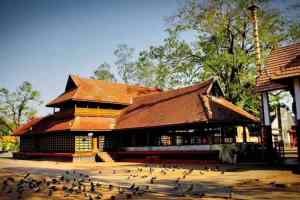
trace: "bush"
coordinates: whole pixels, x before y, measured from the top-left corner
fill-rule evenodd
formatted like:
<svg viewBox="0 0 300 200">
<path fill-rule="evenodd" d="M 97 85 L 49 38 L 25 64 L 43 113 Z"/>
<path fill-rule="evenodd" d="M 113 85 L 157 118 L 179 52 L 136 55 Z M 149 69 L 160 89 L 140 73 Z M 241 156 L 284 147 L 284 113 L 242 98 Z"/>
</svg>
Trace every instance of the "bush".
<svg viewBox="0 0 300 200">
<path fill-rule="evenodd" d="M 4 137 L 0 137 L 0 151 L 18 151 L 20 146 L 19 142 L 16 137 L 10 136 L 2 136 Z"/>
</svg>

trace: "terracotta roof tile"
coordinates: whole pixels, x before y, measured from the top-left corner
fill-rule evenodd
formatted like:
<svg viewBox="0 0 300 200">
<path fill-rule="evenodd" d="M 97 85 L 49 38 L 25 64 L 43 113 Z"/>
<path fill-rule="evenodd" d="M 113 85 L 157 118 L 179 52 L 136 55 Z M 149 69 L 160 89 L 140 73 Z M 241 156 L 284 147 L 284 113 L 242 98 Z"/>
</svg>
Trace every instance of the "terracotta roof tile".
<svg viewBox="0 0 300 200">
<path fill-rule="evenodd" d="M 71 131 L 102 131 L 111 130 L 114 126 L 115 122 L 115 118 L 101 117 L 78 117 L 80 116 L 75 117 L 75 116 L 67 118 L 61 119 L 59 119 L 52 115 L 50 115 L 43 118 L 41 118 L 33 123 L 31 121 L 20 127 L 20 129 L 16 130 L 14 134 L 14 136 L 21 136 L 25 134 L 43 134 L 52 132 Z"/>
<path fill-rule="evenodd" d="M 73 100 L 78 101 L 82 101 L 104 103 L 112 103 L 119 104 L 128 105 L 132 103 L 132 98 L 142 95 L 152 93 L 156 93 L 162 91 L 157 88 L 148 88 L 140 86 L 116 83 L 114 83 L 107 81 L 90 79 L 84 78 L 77 76 L 70 76 L 67 85 L 68 85 L 70 81 L 74 83 L 74 87 L 70 89 L 66 87 L 66 91 L 61 95 L 47 104 L 47 106 L 56 106 L 67 101 Z"/>
<path fill-rule="evenodd" d="M 216 82 L 213 79 L 200 84 L 189 87 L 179 89 L 160 93 L 159 95 L 147 95 L 137 99 L 133 104 L 123 111 L 123 112 L 117 120 L 116 129 L 132 128 L 153 127 L 171 125 L 175 125 L 196 123 L 217 122 L 233 123 L 232 119 L 230 115 L 234 116 L 234 122 L 258 122 L 257 118 L 238 107 L 232 104 L 223 98 L 209 96 L 213 93 L 207 93 L 208 89 Z M 220 111 L 227 111 L 228 116 Z M 223 116 L 223 118 L 219 117 L 219 115 Z M 218 116 L 215 112 L 218 111 Z"/>
<path fill-rule="evenodd" d="M 258 119 L 245 111 L 229 102 L 222 97 L 213 97 L 214 92 L 213 90 L 219 87 L 214 79 L 213 79 L 188 87 L 137 97 L 133 99 L 133 104 L 126 108 L 122 112 L 108 109 L 75 108 L 71 110 L 64 110 L 49 116 L 33 120 L 18 129 L 14 134 L 19 136 L 25 134 L 43 134 L 52 132 L 65 131 L 106 131 L 114 129 L 120 129 L 163 126 L 199 123 L 220 122 L 228 123 L 237 122 L 257 122 Z"/>
<path fill-rule="evenodd" d="M 32 126 L 38 123 L 42 118 L 33 118 L 31 119 L 26 123 L 23 125 L 22 125 L 18 128 L 14 130 L 13 136 L 17 136 L 22 135 L 31 130 Z"/>
<path fill-rule="evenodd" d="M 271 54 L 267 57 L 266 67 L 262 71 L 262 73 L 258 76 L 256 86 L 256 90 L 259 92 L 287 88 L 287 85 L 280 80 L 293 77 L 300 76 L 300 43 L 296 43 L 294 44 L 282 47 L 272 50 Z"/>
<path fill-rule="evenodd" d="M 225 121 L 223 120 L 229 121 L 227 120 L 234 121 L 239 121 L 241 118 L 242 117 L 249 120 L 249 119 L 255 122 L 259 122 L 260 121 L 258 118 L 251 114 L 247 112 L 241 108 L 233 104 L 224 98 L 222 97 L 216 97 L 210 96 L 212 97 L 209 97 L 211 104 L 212 114 L 213 112 L 212 120 L 219 121 Z"/>
</svg>

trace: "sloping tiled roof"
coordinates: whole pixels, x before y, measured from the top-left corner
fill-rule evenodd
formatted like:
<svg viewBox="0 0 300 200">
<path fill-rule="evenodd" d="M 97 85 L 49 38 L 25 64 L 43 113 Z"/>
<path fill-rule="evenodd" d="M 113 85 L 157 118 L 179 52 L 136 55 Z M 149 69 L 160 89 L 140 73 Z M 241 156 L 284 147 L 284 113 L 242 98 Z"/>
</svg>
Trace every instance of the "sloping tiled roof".
<svg viewBox="0 0 300 200">
<path fill-rule="evenodd" d="M 28 132 L 32 129 L 32 125 L 33 126 L 39 122 L 39 120 L 40 122 L 42 118 L 35 117 L 37 118 L 33 118 L 31 119 L 26 123 L 15 130 L 14 129 L 14 133 L 13 135 L 17 136 L 22 135 Z"/>
<path fill-rule="evenodd" d="M 17 130 L 14 135 L 19 136 L 25 134 L 40 134 L 52 132 L 67 131 L 105 131 L 117 129 L 140 128 L 199 123 L 242 123 L 246 122 L 255 123 L 260 121 L 257 118 L 240 108 L 234 105 L 222 97 L 212 96 L 217 92 L 213 91 L 219 87 L 215 79 L 211 79 L 192 86 L 164 92 L 149 94 L 137 97 L 133 99 L 133 104 L 122 111 L 118 111 L 102 109 L 74 108 L 74 110 L 67 110 L 61 111 L 43 118 L 36 119 L 29 122 Z M 219 91 L 218 95 L 223 95 Z"/>
<path fill-rule="evenodd" d="M 30 122 L 22 126 L 14 132 L 13 136 L 20 136 L 26 134 L 42 134 L 51 132 L 74 131 L 105 131 L 110 130 L 114 127 L 115 120 L 114 118 L 102 117 L 86 117 L 76 116 L 60 119 L 56 118 L 53 114 L 40 119 L 34 123 Z"/>
<path fill-rule="evenodd" d="M 294 44 L 282 47 L 272 50 L 271 54 L 267 57 L 266 67 L 262 70 L 261 74 L 257 77 L 256 90 L 259 92 L 287 88 L 287 85 L 281 81 L 282 79 L 291 78 L 298 76 L 300 76 L 300 43 L 296 43 Z"/>
<path fill-rule="evenodd" d="M 180 125 L 184 124 L 217 122 L 228 123 L 239 123 L 250 122 L 255 123 L 259 122 L 259 119 L 221 97 L 211 97 L 212 91 L 207 90 L 216 82 L 213 80 L 209 80 L 193 86 L 156 94 L 148 95 L 134 99 L 134 103 L 126 109 L 123 112 L 117 120 L 116 127 L 117 129 L 136 128 L 155 127 L 171 125 Z"/>
<path fill-rule="evenodd" d="M 236 122 L 237 121 L 247 120 L 255 122 L 259 122 L 259 119 L 253 115 L 247 112 L 241 108 L 233 104 L 224 98 L 222 97 L 218 97 L 210 96 L 209 98 L 210 102 L 210 106 L 212 110 L 212 118 L 211 120 L 223 122 L 226 121 Z"/>
<path fill-rule="evenodd" d="M 52 106 L 56 106 L 67 101 L 73 100 L 78 101 L 94 102 L 103 103 L 112 103 L 117 104 L 128 105 L 132 103 L 132 98 L 149 93 L 154 93 L 162 91 L 157 88 L 150 88 L 134 85 L 122 84 L 118 83 L 114 83 L 107 81 L 90 79 L 84 78 L 78 76 L 70 75 L 67 85 L 72 81 L 74 86 L 71 88 L 66 87 L 66 91 L 61 95 L 56 98 L 46 105 L 50 107 Z"/>
</svg>

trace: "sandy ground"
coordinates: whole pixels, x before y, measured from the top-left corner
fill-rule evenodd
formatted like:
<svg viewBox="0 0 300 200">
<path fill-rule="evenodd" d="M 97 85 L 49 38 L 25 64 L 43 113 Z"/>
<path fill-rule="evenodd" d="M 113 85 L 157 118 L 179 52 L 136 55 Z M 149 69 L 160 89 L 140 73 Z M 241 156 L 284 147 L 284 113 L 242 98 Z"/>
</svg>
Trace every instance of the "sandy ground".
<svg viewBox="0 0 300 200">
<path fill-rule="evenodd" d="M 300 175 L 294 174 L 292 170 L 281 168 L 270 168 L 265 166 L 243 165 L 234 166 L 218 165 L 217 170 L 215 165 L 156 165 L 149 165 L 133 163 L 70 163 L 42 161 L 15 160 L 8 158 L 0 158 L 0 199 L 7 200 L 20 198 L 21 199 L 39 200 L 44 199 L 86 199 L 91 200 L 97 199 L 97 193 L 99 198 L 104 199 L 186 199 L 227 199 L 231 197 L 234 199 L 300 199 Z M 76 193 L 77 185 L 72 187 L 73 179 L 77 181 L 82 177 L 84 179 L 82 183 L 85 188 Z M 21 197 L 16 190 L 17 184 L 21 179 L 25 180 L 24 191 Z M 30 189 L 28 184 L 34 180 L 41 181 L 39 188 Z M 91 181 L 95 186 L 96 192 L 90 192 L 91 188 Z M 53 187 L 57 188 L 49 196 L 49 188 Z M 127 189 L 133 184 L 135 184 L 133 190 Z M 6 179 L 13 176 L 14 182 Z M 58 183 L 52 183 L 53 179 L 58 180 Z M 71 188 L 75 191 L 70 191 L 65 188 Z M 62 175 L 65 179 L 60 181 Z M 40 190 L 35 193 L 34 190 Z M 28 177 L 24 178 L 27 173 Z"/>
</svg>

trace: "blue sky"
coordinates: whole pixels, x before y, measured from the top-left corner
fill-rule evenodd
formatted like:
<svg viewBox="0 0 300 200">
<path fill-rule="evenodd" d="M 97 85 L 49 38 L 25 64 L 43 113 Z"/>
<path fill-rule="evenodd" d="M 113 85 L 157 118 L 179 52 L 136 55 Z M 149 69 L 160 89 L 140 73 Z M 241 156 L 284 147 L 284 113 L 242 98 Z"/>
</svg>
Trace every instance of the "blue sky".
<svg viewBox="0 0 300 200">
<path fill-rule="evenodd" d="M 0 2 L 0 28 L 1 32 L 0 39 L 0 65 L 1 69 L 0 86 L 8 88 L 12 90 L 26 80 L 31 82 L 35 88 L 41 91 L 43 101 L 47 102 L 61 93 L 64 89 L 68 74 L 77 74 L 88 77 L 99 64 L 105 62 L 114 62 L 113 51 L 118 44 L 127 44 L 138 51 L 161 42 L 165 36 L 164 29 L 167 27 L 164 18 L 176 13 L 178 1 L 170 0 L 152 0 L 108 1 L 78 0 L 74 1 L 70 0 L 26 0 L 10 0 Z M 43 114 L 52 111 L 41 106 L 40 113 Z"/>
<path fill-rule="evenodd" d="M 165 36 L 164 30 L 167 26 L 164 18 L 175 14 L 178 7 L 184 2 L 179 0 L 0 0 L 0 86 L 13 90 L 25 80 L 31 82 L 35 88 L 41 92 L 42 98 L 45 103 L 54 98 L 63 92 L 67 78 L 69 74 L 78 74 L 82 76 L 89 77 L 99 64 L 105 62 L 114 63 L 114 57 L 113 52 L 118 44 L 127 44 L 139 51 L 153 45 L 161 43 Z M 51 111 L 43 106 L 39 108 L 39 114 L 45 114 Z M 282 6 L 285 1 L 276 0 L 274 5 Z"/>
</svg>

